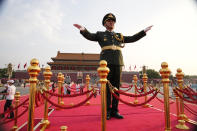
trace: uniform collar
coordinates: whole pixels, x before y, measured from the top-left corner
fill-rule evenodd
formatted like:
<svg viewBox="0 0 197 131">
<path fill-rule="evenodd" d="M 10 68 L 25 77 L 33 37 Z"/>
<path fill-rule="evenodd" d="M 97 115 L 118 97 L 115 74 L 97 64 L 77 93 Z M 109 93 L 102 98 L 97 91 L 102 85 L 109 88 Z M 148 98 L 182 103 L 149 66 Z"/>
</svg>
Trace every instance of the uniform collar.
<svg viewBox="0 0 197 131">
<path fill-rule="evenodd" d="M 106 30 L 106 32 L 114 33 L 114 31 L 112 31 Z"/>
</svg>

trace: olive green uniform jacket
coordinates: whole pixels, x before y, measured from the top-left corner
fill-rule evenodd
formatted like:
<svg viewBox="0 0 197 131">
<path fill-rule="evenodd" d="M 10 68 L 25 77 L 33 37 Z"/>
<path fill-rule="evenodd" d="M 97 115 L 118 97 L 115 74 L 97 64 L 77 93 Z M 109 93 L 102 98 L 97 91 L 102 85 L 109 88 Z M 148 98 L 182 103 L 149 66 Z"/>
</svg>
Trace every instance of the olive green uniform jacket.
<svg viewBox="0 0 197 131">
<path fill-rule="evenodd" d="M 132 36 L 124 36 L 120 33 L 111 32 L 107 31 L 103 32 L 99 31 L 95 33 L 90 33 L 86 28 L 84 31 L 80 31 L 81 34 L 87 39 L 93 41 L 97 41 L 99 44 L 101 48 L 105 46 L 115 45 L 117 46 L 121 46 L 121 44 L 125 43 L 129 43 L 134 42 L 140 39 L 146 35 L 147 34 L 143 31 L 140 31 L 140 32 Z M 101 51 L 100 56 L 100 60 L 106 60 L 108 65 L 117 65 L 122 66 L 124 65 L 122 53 L 120 50 L 109 50 L 111 49 L 107 50 Z"/>
</svg>

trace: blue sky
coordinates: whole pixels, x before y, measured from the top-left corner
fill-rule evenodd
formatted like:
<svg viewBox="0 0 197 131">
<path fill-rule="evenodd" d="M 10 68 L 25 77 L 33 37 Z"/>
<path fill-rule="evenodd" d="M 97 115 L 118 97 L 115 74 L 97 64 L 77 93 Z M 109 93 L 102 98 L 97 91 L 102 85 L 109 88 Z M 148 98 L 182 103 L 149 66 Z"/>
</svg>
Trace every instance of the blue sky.
<svg viewBox="0 0 197 131">
<path fill-rule="evenodd" d="M 41 65 L 48 65 L 45 63 L 52 61 L 50 57 L 55 57 L 58 51 L 68 53 L 100 53 L 100 46 L 95 42 L 89 41 L 83 38 L 77 29 L 72 25 L 76 23 L 80 24 L 87 28 L 90 32 L 103 31 L 106 29 L 102 26 L 102 20 L 104 15 L 110 12 L 116 16 L 117 20 L 114 32 L 120 32 L 124 35 L 133 35 L 150 25 L 154 25 L 151 31 L 148 32 L 147 36 L 137 42 L 127 44 L 123 50 L 124 61 L 126 70 L 131 66 L 133 71 L 136 64 L 136 70 L 141 70 L 141 67 L 144 65 L 151 69 L 159 70 L 163 61 L 167 62 L 173 74 L 175 74 L 177 68 L 181 68 L 186 75 L 197 75 L 197 60 L 196 62 L 197 38 L 196 36 L 197 32 L 197 5 L 194 0 L 112 0 L 30 0 L 7 0 L 2 6 L 0 12 L 0 61 L 0 68 L 4 67 L 11 62 L 16 68 L 19 63 L 23 66 L 27 62 L 29 63 L 32 58 L 37 58 Z"/>
</svg>

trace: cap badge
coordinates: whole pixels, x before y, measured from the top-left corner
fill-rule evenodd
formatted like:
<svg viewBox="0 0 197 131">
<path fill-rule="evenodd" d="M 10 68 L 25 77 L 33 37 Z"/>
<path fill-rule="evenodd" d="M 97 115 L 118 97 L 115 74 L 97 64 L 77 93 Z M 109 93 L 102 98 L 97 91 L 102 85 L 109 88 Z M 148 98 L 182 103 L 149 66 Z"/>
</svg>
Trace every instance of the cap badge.
<svg viewBox="0 0 197 131">
<path fill-rule="evenodd" d="M 113 18 L 112 14 L 109 14 L 108 17 Z"/>
</svg>

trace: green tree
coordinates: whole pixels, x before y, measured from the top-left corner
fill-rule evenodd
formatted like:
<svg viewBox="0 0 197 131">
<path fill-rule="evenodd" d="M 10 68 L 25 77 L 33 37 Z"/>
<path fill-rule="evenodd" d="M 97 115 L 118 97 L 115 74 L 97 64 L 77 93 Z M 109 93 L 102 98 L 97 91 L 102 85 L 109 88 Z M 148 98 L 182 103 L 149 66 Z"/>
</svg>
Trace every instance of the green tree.
<svg viewBox="0 0 197 131">
<path fill-rule="evenodd" d="M 4 78 L 8 78 L 7 69 L 8 68 L 1 68 L 0 71 L 0 79 Z M 15 71 L 13 71 L 12 74 L 11 78 L 15 78 Z"/>
<path fill-rule="evenodd" d="M 0 78 L 7 78 L 8 76 L 7 72 L 7 68 L 3 68 L 1 69 L 0 70 Z"/>
<path fill-rule="evenodd" d="M 160 74 L 158 73 L 160 72 L 158 72 L 153 69 L 148 69 L 147 68 L 146 73 L 149 79 L 156 79 L 161 78 Z M 142 78 L 143 75 L 141 70 L 139 73 L 140 74 L 140 78 Z"/>
</svg>

